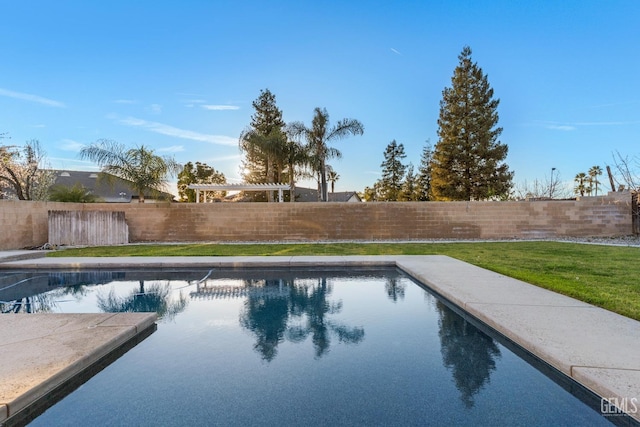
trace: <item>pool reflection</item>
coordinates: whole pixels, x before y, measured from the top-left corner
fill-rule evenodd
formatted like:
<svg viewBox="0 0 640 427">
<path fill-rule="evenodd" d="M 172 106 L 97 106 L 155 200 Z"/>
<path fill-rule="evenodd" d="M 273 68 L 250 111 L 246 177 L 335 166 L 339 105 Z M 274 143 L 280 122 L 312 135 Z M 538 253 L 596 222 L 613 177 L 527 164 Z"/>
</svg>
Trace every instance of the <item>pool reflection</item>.
<svg viewBox="0 0 640 427">
<path fill-rule="evenodd" d="M 559 420 L 572 420 L 564 425 L 595 425 L 605 421 L 597 412 L 584 412 L 585 406 L 514 353 L 499 337 L 493 338 L 448 303 L 442 301 L 397 270 L 327 271 L 252 269 L 247 270 L 143 271 L 105 272 L 0 273 L 0 307 L 4 313 L 156 311 L 163 320 L 155 335 L 110 367 L 112 376 L 100 374 L 84 387 L 41 417 L 41 426 L 70 417 L 78 424 L 76 407 L 91 408 L 83 412 L 83 426 L 122 413 L 135 418 L 140 394 L 170 383 L 174 393 L 157 393 L 145 404 L 144 417 L 128 421 L 129 425 L 180 424 L 186 419 L 211 420 L 220 425 L 247 425 L 257 418 L 273 425 L 316 424 L 335 425 L 346 420 L 362 420 L 363 424 L 425 425 L 426 421 L 449 425 L 482 425 L 515 424 L 557 425 Z M 121 384 L 137 384 L 125 391 Z M 122 424 L 120 417 L 113 419 L 112 425 Z M 148 414 L 158 414 L 152 423 Z"/>
<path fill-rule="evenodd" d="M 128 295 L 122 296 L 118 296 L 113 287 L 106 296 L 103 292 L 97 294 L 97 303 L 99 308 L 105 312 L 153 312 L 157 313 L 158 317 L 163 320 L 171 320 L 178 314 L 184 311 L 187 305 L 188 301 L 181 291 L 175 300 L 171 293 L 171 287 L 170 283 L 152 283 L 145 288 L 145 280 L 139 280 L 139 288 L 131 291 Z"/>
<path fill-rule="evenodd" d="M 474 397 L 489 382 L 491 374 L 496 368 L 496 359 L 501 357 L 500 349 L 494 340 L 464 319 L 440 301 L 436 301 L 436 308 L 439 318 L 438 323 L 443 365 L 451 371 L 456 387 L 460 392 L 462 401 L 467 408 L 474 407 Z"/>
<path fill-rule="evenodd" d="M 332 301 L 328 298 L 332 291 L 332 286 L 327 283 L 327 277 L 316 280 L 268 280 L 259 283 L 267 292 L 249 292 L 240 317 L 240 324 L 256 336 L 254 348 L 264 360 L 271 361 L 276 357 L 278 345 L 285 340 L 295 343 L 301 342 L 311 336 L 316 359 L 328 353 L 333 337 L 337 338 L 340 343 L 356 344 L 364 340 L 365 332 L 362 327 L 352 327 L 331 319 L 332 315 L 339 313 L 342 309 L 342 301 Z M 257 284 L 253 281 L 246 281 L 246 287 L 252 287 Z M 281 292 L 268 292 L 268 288 L 277 289 Z"/>
</svg>

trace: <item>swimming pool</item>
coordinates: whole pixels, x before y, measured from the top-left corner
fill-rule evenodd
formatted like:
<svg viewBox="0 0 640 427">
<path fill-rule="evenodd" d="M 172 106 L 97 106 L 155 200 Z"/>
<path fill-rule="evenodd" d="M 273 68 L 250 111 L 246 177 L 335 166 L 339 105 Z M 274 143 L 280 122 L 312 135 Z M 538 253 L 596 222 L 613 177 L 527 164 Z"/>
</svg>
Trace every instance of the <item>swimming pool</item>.
<svg viewBox="0 0 640 427">
<path fill-rule="evenodd" d="M 256 270 L 240 270 L 14 273 L 12 280 L 23 280 L 22 293 L 11 301 L 1 292 L 2 311 L 27 311 L 89 312 L 130 310 L 155 310 L 162 316 L 156 332 L 32 422 L 35 425 L 395 425 L 598 425 L 610 422 L 598 413 L 600 400 L 511 345 L 507 340 L 491 334 L 396 269 L 348 271 Z"/>
</svg>

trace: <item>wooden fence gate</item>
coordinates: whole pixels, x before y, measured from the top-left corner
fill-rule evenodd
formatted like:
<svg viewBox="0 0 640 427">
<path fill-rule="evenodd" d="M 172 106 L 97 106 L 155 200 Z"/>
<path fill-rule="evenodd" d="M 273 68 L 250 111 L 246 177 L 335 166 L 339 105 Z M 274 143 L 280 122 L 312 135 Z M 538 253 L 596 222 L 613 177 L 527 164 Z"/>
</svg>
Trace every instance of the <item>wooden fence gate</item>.
<svg viewBox="0 0 640 427">
<path fill-rule="evenodd" d="M 48 244 L 53 245 L 82 246 L 95 246 L 125 244 L 129 242 L 129 234 L 124 212 L 96 211 L 48 211 Z"/>
</svg>

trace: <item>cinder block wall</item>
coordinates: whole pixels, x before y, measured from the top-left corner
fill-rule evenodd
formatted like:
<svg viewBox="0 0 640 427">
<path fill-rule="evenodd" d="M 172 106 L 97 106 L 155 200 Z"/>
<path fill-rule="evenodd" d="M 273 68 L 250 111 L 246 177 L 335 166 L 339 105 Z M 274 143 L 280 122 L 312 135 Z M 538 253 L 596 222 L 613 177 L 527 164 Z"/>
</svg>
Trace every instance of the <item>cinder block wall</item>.
<svg viewBox="0 0 640 427">
<path fill-rule="evenodd" d="M 568 236 L 619 236 L 632 234 L 631 197 L 629 193 L 613 193 L 609 196 L 587 197 L 576 201 L 460 202 L 338 203 L 224 203 L 202 204 L 165 203 L 125 204 L 80 204 L 49 202 L 26 202 L 0 200 L 0 223 L 2 227 L 0 238 L 0 249 L 14 249 L 42 245 L 48 241 L 47 212 L 51 210 L 93 210 L 124 211 L 130 234 L 130 242 L 257 241 L 380 240 L 404 240 L 472 238 L 489 239 L 512 238 L 548 238 Z"/>
<path fill-rule="evenodd" d="M 48 230 L 48 215 L 46 203 L 40 202 L 26 202 L 18 201 L 0 200 L 0 250 L 17 249 L 42 245 L 47 242 Z M 59 203 L 62 209 L 65 204 Z M 48 203 L 50 206 L 55 204 Z"/>
</svg>

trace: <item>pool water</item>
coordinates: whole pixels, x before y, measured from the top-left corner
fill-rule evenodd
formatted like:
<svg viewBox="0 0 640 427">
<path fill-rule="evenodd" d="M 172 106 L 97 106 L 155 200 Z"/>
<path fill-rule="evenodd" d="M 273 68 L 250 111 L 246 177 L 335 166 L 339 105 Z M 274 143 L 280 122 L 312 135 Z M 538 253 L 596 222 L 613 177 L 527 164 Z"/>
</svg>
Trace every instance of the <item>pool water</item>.
<svg viewBox="0 0 640 427">
<path fill-rule="evenodd" d="M 34 420 L 33 426 L 164 425 L 218 425 L 223 426 L 278 425 L 457 425 L 608 425 L 611 420 L 600 415 L 598 399 L 568 379 L 555 373 L 497 335 L 487 335 L 485 328 L 442 301 L 397 269 L 351 271 L 236 270 L 16 273 L 2 283 L 23 281 L 20 286 L 0 287 L 1 312 L 58 312 L 155 311 L 161 316 L 157 331 Z M 6 293 L 20 287 L 22 294 L 10 301 Z"/>
</svg>

